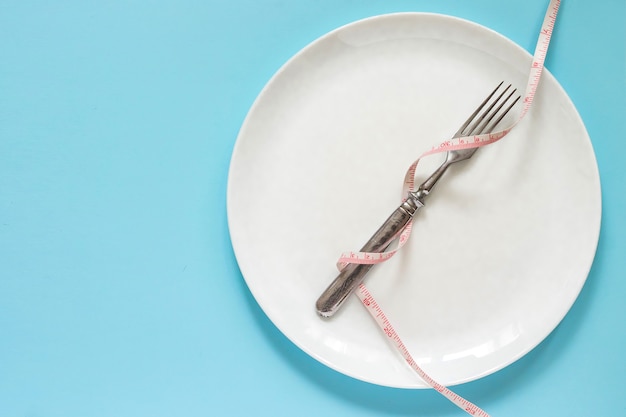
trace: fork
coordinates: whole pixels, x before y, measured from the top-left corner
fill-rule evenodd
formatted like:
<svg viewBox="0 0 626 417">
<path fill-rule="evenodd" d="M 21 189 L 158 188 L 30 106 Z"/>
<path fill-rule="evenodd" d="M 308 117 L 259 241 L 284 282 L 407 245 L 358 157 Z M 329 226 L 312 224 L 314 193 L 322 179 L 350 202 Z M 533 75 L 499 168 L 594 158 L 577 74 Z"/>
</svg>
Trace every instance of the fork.
<svg viewBox="0 0 626 417">
<path fill-rule="evenodd" d="M 388 218 L 361 249 L 361 252 L 380 253 L 385 251 L 407 226 L 417 211 L 424 206 L 424 200 L 429 194 L 451 165 L 471 158 L 478 148 L 474 148 L 451 150 L 447 151 L 444 162 L 414 191 L 409 192 L 406 199 Z M 483 101 L 462 125 L 452 138 L 454 138 L 491 133 L 513 107 L 520 99 L 519 95 L 511 101 L 518 89 L 514 89 L 507 94 L 511 87 L 511 83 L 500 91 L 505 82 L 501 82 Z M 316 301 L 317 313 L 323 317 L 331 317 L 340 308 L 347 298 L 361 283 L 374 264 L 359 264 L 353 263 L 347 265 Z"/>
</svg>

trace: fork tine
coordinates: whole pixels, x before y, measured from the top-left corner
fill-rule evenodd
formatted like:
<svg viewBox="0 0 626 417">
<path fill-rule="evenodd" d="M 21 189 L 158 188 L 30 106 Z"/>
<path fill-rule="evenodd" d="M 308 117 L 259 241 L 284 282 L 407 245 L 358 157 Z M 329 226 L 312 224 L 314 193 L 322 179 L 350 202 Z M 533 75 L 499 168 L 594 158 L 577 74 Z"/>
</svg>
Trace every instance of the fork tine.
<svg viewBox="0 0 626 417">
<path fill-rule="evenodd" d="M 487 133 L 490 131 L 486 127 L 498 114 L 498 113 L 507 102 L 515 93 L 518 89 L 514 89 L 509 94 L 491 114 L 489 117 L 488 117 L 476 128 L 475 133 L 479 134 L 482 133 Z M 494 107 L 506 92 L 508 90 L 508 86 L 507 88 L 498 98 L 493 104 L 490 109 Z M 508 110 L 508 109 L 496 120 L 499 122 L 504 116 Z M 495 126 L 497 123 L 493 123 L 495 124 L 490 125 L 490 128 Z"/>
<path fill-rule="evenodd" d="M 491 102 L 490 102 L 494 95 L 499 91 L 503 84 L 502 81 L 487 97 L 464 123 L 454 137 L 465 136 L 487 133 L 491 132 L 497 125 L 501 121 L 517 102 L 520 98 L 519 94 L 501 113 L 503 108 L 511 98 L 518 90 L 514 89 L 502 100 L 507 92 L 512 86 L 511 84 L 505 87 L 503 91 Z"/>
<path fill-rule="evenodd" d="M 490 132 L 492 132 L 494 129 L 498 124 L 521 98 L 520 94 L 515 99 L 492 124 L 485 128 L 483 132 L 485 133 Z M 500 106 L 496 112 L 500 110 L 501 108 L 510 98 L 517 90 L 514 90 Z"/>
<path fill-rule="evenodd" d="M 501 99 L 511 86 L 510 83 L 499 95 L 475 121 L 471 125 L 471 127 L 463 134 L 466 135 L 479 134 L 481 129 L 480 130 L 481 125 L 484 128 L 483 121 L 489 122 L 496 112 L 490 115 L 491 111 Z"/>
<path fill-rule="evenodd" d="M 463 135 L 463 131 L 467 128 L 472 121 L 489 101 L 502 85 L 504 82 L 503 80 L 487 97 L 469 117 L 454 135 L 454 137 L 458 137 Z"/>
</svg>

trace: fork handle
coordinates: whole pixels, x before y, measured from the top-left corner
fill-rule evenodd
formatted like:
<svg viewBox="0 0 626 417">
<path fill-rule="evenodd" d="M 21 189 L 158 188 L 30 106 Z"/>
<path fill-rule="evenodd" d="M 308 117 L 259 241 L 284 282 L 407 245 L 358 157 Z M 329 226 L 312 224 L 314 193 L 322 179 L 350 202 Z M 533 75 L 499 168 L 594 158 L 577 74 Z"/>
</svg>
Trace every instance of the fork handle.
<svg viewBox="0 0 626 417">
<path fill-rule="evenodd" d="M 346 300 L 350 294 L 354 292 L 363 280 L 365 276 L 374 265 L 372 264 L 348 264 L 340 273 L 317 300 L 316 307 L 318 314 L 324 317 L 330 317 L 337 311 Z M 367 252 L 380 253 L 386 250 L 389 245 L 395 240 L 406 227 L 415 214 L 424 204 L 412 193 L 409 193 L 407 200 L 402 203 L 387 219 L 362 248 L 360 252 Z"/>
</svg>

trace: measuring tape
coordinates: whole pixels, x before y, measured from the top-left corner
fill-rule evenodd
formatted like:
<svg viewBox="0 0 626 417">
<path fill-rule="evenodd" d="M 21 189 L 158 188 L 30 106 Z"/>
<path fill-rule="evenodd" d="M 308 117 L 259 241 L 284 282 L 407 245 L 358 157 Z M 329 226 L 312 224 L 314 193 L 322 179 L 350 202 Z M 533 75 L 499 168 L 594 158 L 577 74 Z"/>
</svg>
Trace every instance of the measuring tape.
<svg viewBox="0 0 626 417">
<path fill-rule="evenodd" d="M 523 108 L 518 118 L 511 126 L 498 132 L 473 136 L 456 138 L 440 143 L 424 153 L 414 162 L 410 166 L 405 174 L 403 186 L 403 197 L 407 192 L 415 190 L 415 174 L 418 163 L 424 157 L 448 151 L 482 147 L 497 142 L 507 135 L 524 117 L 528 112 L 534 99 L 544 66 L 545 59 L 561 1 L 557 0 L 551 0 L 547 9 L 534 53 L 523 101 Z M 422 369 L 413 358 L 383 311 L 365 285 L 361 282 L 356 294 L 386 336 L 402 356 L 410 367 L 431 387 L 472 416 L 489 417 L 489 414 L 469 401 L 461 397 L 437 382 Z M 397 247 L 393 250 L 380 253 L 358 252 L 348 252 L 341 255 L 337 263 L 339 271 L 349 263 L 364 264 L 377 264 L 389 260 L 406 242 L 411 234 L 412 222 L 410 222 L 400 236 Z"/>
</svg>

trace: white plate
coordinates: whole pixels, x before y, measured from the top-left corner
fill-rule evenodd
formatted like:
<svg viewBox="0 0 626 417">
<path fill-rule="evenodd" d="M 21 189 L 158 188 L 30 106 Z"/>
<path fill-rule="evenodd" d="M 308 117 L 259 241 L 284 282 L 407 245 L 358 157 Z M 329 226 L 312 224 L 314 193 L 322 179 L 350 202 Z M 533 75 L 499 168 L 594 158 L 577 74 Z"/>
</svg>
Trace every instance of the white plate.
<svg viewBox="0 0 626 417">
<path fill-rule="evenodd" d="M 531 59 L 529 53 L 497 33 L 470 22 L 442 15 L 403 13 L 369 18 L 335 30 L 306 47 L 279 70 L 260 94 L 242 126 L 232 158 L 228 187 L 228 216 L 232 242 L 242 274 L 259 305 L 278 328 L 301 349 L 335 370 L 362 380 L 386 386 L 420 388 L 426 385 L 407 367 L 389 345 L 354 296 L 332 320 L 322 320 L 315 314 L 314 301 L 337 274 L 334 265 L 340 251 L 358 249 L 400 201 L 401 184 L 405 169 L 423 151 L 450 136 L 498 81 L 503 80 L 524 88 Z M 393 260 L 374 269 L 365 280 L 417 361 L 440 383 L 452 385 L 480 378 L 514 362 L 542 341 L 560 323 L 581 290 L 593 260 L 599 233 L 601 205 L 599 174 L 590 140 L 573 104 L 551 74 L 545 72 L 532 111 L 506 139 L 480 150 L 466 165 L 448 174 L 416 217 L 413 238 Z M 442 160 L 440 155 L 429 158 L 418 170 L 418 180 Z"/>
</svg>

